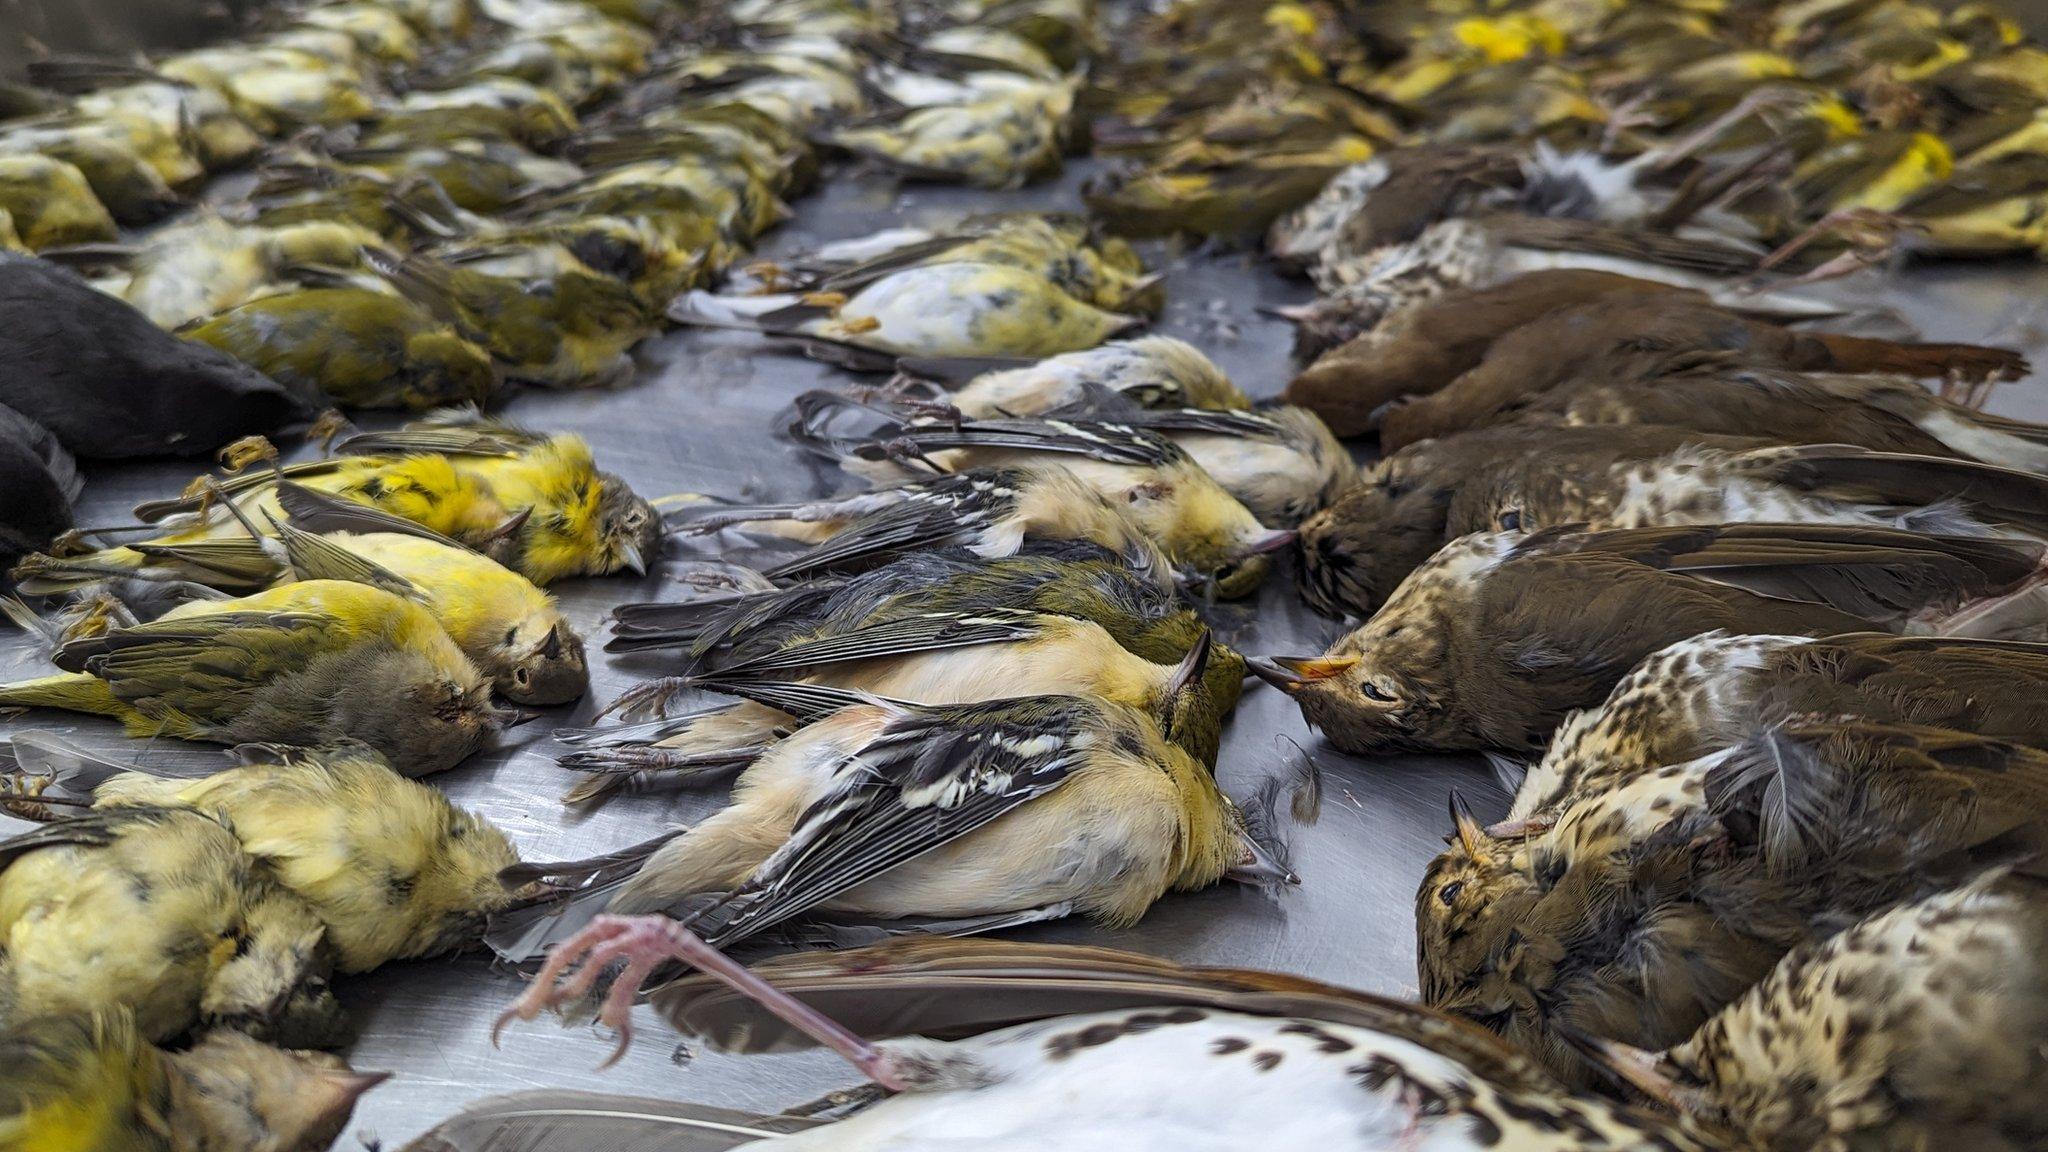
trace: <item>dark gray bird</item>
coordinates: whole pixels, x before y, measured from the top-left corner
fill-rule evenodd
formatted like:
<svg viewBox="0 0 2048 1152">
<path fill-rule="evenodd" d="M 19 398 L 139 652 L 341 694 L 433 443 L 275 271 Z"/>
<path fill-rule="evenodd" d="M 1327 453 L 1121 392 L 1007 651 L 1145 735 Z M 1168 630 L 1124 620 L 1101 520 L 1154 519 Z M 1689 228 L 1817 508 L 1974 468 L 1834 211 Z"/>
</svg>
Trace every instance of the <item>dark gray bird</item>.
<svg viewBox="0 0 2048 1152">
<path fill-rule="evenodd" d="M 204 454 L 238 438 L 311 420 L 326 403 L 321 395 L 293 392 L 222 352 L 170 336 L 128 304 L 97 291 L 72 274 L 40 259 L 0 253 L 0 401 L 50 429 L 66 449 L 81 457 L 98 458 Z"/>
</svg>

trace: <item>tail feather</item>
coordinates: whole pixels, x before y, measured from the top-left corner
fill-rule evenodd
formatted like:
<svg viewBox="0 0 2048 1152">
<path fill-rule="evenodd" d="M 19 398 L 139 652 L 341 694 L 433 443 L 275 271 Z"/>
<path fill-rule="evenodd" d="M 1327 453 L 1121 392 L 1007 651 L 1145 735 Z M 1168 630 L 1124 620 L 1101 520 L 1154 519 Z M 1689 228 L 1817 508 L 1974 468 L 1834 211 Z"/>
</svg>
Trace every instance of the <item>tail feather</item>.
<svg viewBox="0 0 2048 1152">
<path fill-rule="evenodd" d="M 48 708 L 127 719 L 132 715 L 131 710 L 115 697 L 111 689 L 104 681 L 85 673 L 59 673 L 52 675 L 0 685 L 0 708 Z"/>
<path fill-rule="evenodd" d="M 1954 377 L 1968 380 L 2019 379 L 2032 371 L 2026 356 L 2014 350 L 1969 344 L 1901 343 L 1828 333 L 1811 333 L 1812 337 L 1825 347 L 1831 363 L 1817 366 L 1852 373 L 1887 373 L 1939 379 Z"/>
</svg>

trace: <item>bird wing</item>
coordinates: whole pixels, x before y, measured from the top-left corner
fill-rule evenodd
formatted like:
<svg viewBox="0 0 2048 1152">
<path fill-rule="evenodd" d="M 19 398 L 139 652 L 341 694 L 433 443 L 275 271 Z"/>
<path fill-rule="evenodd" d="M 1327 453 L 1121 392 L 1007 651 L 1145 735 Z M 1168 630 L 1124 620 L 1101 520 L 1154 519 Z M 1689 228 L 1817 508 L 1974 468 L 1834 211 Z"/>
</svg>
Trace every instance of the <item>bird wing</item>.
<svg viewBox="0 0 2048 1152">
<path fill-rule="evenodd" d="M 1549 531 L 1533 534 L 1517 551 L 1618 555 L 1655 568 L 1685 573 L 1775 598 L 1817 603 L 1870 620 L 1907 615 L 1931 606 L 1950 606 L 2009 589 L 2031 575 L 2042 560 L 2043 548 L 2037 543 L 1977 537 L 1941 536 L 1881 529 L 1830 525 L 1727 524 L 1692 527 L 1661 527 L 1586 533 Z"/>
<path fill-rule="evenodd" d="M 1961 503 L 1980 515 L 2018 525 L 2038 534 L 2048 534 L 2048 476 L 1968 460 L 1870 450 L 1849 445 L 1824 444 L 1762 449 L 1740 455 L 1731 463 L 1762 481 L 1825 495 L 1871 503 L 1919 507 Z M 1930 515 L 1927 526 L 1939 531 L 1940 523 Z"/>
<path fill-rule="evenodd" d="M 1046 697 L 953 707 L 908 709 L 836 768 L 836 784 L 799 817 L 790 836 L 729 898 L 693 918 L 713 944 L 724 945 L 795 916 L 895 867 L 963 836 L 1063 784 L 1089 751 L 1083 735 L 1096 706 L 1076 697 Z"/>
<path fill-rule="evenodd" d="M 276 528 L 295 576 L 301 580 L 329 579 L 368 585 L 411 599 L 422 599 L 423 593 L 413 582 L 323 536 L 294 527 L 290 524 L 277 524 Z"/>
<path fill-rule="evenodd" d="M 95 848 L 111 845 L 135 825 L 160 823 L 172 810 L 142 806 L 123 806 L 102 811 L 91 810 L 63 818 L 0 841 L 0 871 L 26 855 L 43 849 L 72 846 Z"/>
<path fill-rule="evenodd" d="M 465 547 L 460 543 L 422 524 L 387 512 L 368 504 L 335 496 L 289 481 L 280 481 L 277 485 L 278 503 L 295 525 L 311 533 L 337 532 L 366 533 L 378 532 L 408 535 L 455 547 Z"/>
<path fill-rule="evenodd" d="M 901 425 L 866 443 L 848 442 L 846 453 L 871 459 L 885 456 L 901 443 L 925 452 L 974 447 L 1002 448 L 1081 455 L 1113 463 L 1148 466 L 1172 463 L 1185 457 L 1177 446 L 1153 433 L 1128 423 L 1077 421 L 1049 418 L 1041 420 L 998 419 L 953 422 L 937 421 Z"/>
<path fill-rule="evenodd" d="M 489 1098 L 470 1105 L 405 1146 L 404 1152 L 573 1152 L 599 1148 L 612 1152 L 718 1152 L 820 1126 L 830 1122 L 794 1116 L 766 1116 L 672 1101 L 563 1090 L 542 1089 Z"/>
<path fill-rule="evenodd" d="M 1030 639 L 1040 631 L 1039 614 L 1030 611 L 998 608 L 979 612 L 936 612 L 905 615 L 781 645 L 771 650 L 725 662 L 715 662 L 692 678 L 710 687 L 726 677 L 745 677 L 807 669 L 819 666 L 955 648 Z"/>
<path fill-rule="evenodd" d="M 470 423 L 440 425 L 418 424 L 387 431 L 362 433 L 349 437 L 337 446 L 337 452 L 348 455 L 419 454 L 430 453 L 507 458 L 517 457 L 546 442 L 546 437 L 511 425 L 489 420 L 478 420 Z"/>
<path fill-rule="evenodd" d="M 269 586 L 278 576 L 282 567 L 259 539 L 243 537 L 196 541 L 180 544 L 161 544 L 143 541 L 128 546 L 149 558 L 173 561 L 197 572 L 198 581 L 214 587 L 253 591 Z"/>
<path fill-rule="evenodd" d="M 1985 854 L 2031 856 L 2048 840 L 2048 752 L 1955 730 L 1852 719 L 1800 717 L 1757 733 L 1706 775 L 1705 790 L 1712 812 L 1739 842 L 1752 837 L 1766 865 L 1781 875 L 1810 874 L 1818 868 L 1838 877 L 1858 872 L 1914 877 L 1959 865 L 1972 871 Z"/>
<path fill-rule="evenodd" d="M 916 487 L 902 499 L 858 519 L 828 539 L 764 571 L 768 577 L 794 576 L 826 571 L 898 552 L 948 543 L 974 532 L 1008 511 L 1016 490 L 1002 478 L 963 473 Z"/>
<path fill-rule="evenodd" d="M 57 650 L 53 661 L 66 671 L 86 671 L 104 680 L 117 698 L 154 717 L 167 710 L 206 722 L 235 716 L 255 689 L 277 677 L 302 670 L 330 643 L 331 633 L 341 622 L 325 613 L 235 611 L 156 621 L 67 642 Z"/>
<path fill-rule="evenodd" d="M 1352 1025 L 1401 1036 L 1449 1056 L 1501 1086 L 1543 1087 L 1552 1081 L 1534 1062 L 1485 1029 L 1403 1001 L 1267 971 L 1184 966 L 1165 959 L 1100 947 L 991 940 L 912 937 L 850 950 L 788 954 L 755 966 L 755 972 L 862 1036 L 877 1039 L 905 1036 L 957 1039 L 1039 1019 L 1143 1007 L 1193 1007 Z M 762 1052 L 805 1047 L 812 1043 L 750 999 L 714 979 L 693 972 L 654 991 L 650 1003 L 681 1030 L 728 1052 Z"/>
</svg>

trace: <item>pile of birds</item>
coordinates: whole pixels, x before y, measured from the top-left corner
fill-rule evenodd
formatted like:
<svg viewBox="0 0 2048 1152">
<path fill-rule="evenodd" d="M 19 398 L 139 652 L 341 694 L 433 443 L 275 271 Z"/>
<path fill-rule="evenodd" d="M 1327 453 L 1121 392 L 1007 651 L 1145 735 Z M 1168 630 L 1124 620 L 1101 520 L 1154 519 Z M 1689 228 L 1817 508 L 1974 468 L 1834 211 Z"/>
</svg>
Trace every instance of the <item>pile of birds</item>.
<svg viewBox="0 0 2048 1152">
<path fill-rule="evenodd" d="M 858 157 L 909 178 L 1007 188 L 1058 171 L 1071 143 L 1080 66 L 1095 48 L 1087 5 L 932 6 L 907 13 L 848 2 L 699 4 L 678 0 L 351 0 L 280 8 L 250 40 L 141 61 L 44 58 L 0 102 L 0 248 L 40 254 L 42 262 L 0 255 L 0 356 L 17 375 L 0 392 L 7 469 L 55 497 L 10 520 L 0 548 L 16 554 L 70 527 L 60 514 L 77 488 L 70 458 L 206 453 L 238 437 L 310 422 L 326 408 L 424 410 L 496 403 L 510 387 L 603 388 L 631 380 L 633 345 L 661 328 L 672 300 L 719 277 L 813 179 L 819 150 Z M 93 300 L 54 263 L 85 273 L 108 300 Z M 853 330 L 874 320 L 855 306 L 838 323 Z"/>
<path fill-rule="evenodd" d="M 7 608 L 57 670 L 0 687 L 0 705 L 112 716 L 132 733 L 233 746 L 233 768 L 170 778 L 33 733 L 10 741 L 0 808 L 40 826 L 0 845 L 0 1147 L 325 1149 L 376 1080 L 317 1052 L 348 1040 L 331 976 L 478 946 L 539 970 L 500 1022 L 588 1010 L 626 1046 L 641 992 L 678 1031 L 729 1052 L 828 1048 L 870 1083 L 777 1116 L 563 1091 L 485 1100 L 415 1142 L 421 1152 L 596 1147 L 1518 1147 L 1776 1152 L 1821 1148 L 2048 1148 L 2048 737 L 2033 696 L 2048 684 L 2048 428 L 1979 411 L 1987 386 L 2030 370 L 2010 349 L 1898 339 L 1811 283 L 1912 256 L 2031 252 L 2048 176 L 2036 161 L 2048 58 L 1994 10 L 1881 0 L 1183 1 L 1130 17 L 1116 54 L 1086 0 L 990 0 L 908 9 L 844 0 L 743 0 L 712 14 L 660 0 L 354 0 L 293 10 L 257 41 L 134 65 L 50 60 L 37 76 L 74 94 L 0 92 L 0 204 L 22 245 L 106 272 L 97 291 L 27 256 L 0 266 L 125 333 L 129 380 L 156 364 L 222 400 L 199 428 L 119 422 L 121 379 L 80 401 L 21 384 L 21 473 L 62 494 L 71 440 L 101 438 L 104 456 L 223 450 L 223 467 L 116 528 L 24 527 Z M 1235 799 L 1217 781 L 1223 730 L 1250 676 L 1283 690 L 1340 751 L 1485 752 L 1515 797 L 1492 825 L 1453 798 L 1451 832 L 1416 893 L 1420 1005 L 1273 973 L 1188 967 L 1126 952 L 967 938 L 1075 914 L 1119 930 L 1176 890 L 1295 883 L 1276 826 L 1315 816 L 1315 768 Z M 344 406 L 482 405 L 509 379 L 562 388 L 616 382 L 658 321 L 748 330 L 875 378 L 798 397 L 779 433 L 853 481 L 831 497 L 642 499 L 577 439 L 453 409 L 291 464 L 258 433 Z M 674 537 L 668 599 L 616 607 L 608 646 L 657 672 L 560 740 L 566 804 L 589 810 L 623 792 L 731 785 L 706 820 L 582 860 L 533 860 L 425 782 L 590 684 L 583 641 L 543 589 L 562 578 L 646 572 Z M 1289 313 L 1305 363 L 1278 403 L 1257 404 L 1194 345 L 1133 330 L 1164 304 L 1131 239 L 1183 233 L 1251 243 L 1324 294 Z M 886 231 L 746 265 L 739 257 L 815 174 L 814 147 L 912 179 L 1015 188 L 1087 144 L 1115 159 L 1082 192 L 1090 214 L 998 212 Z M 1291 555 L 1304 599 L 1352 628 L 1321 655 L 1245 657 L 1210 632 L 1214 601 L 1248 598 Z M 254 162 L 255 188 L 115 251 L 116 227 L 164 214 L 210 172 Z M 1381 455 L 1362 467 L 1339 438 L 1371 435 Z"/>
</svg>

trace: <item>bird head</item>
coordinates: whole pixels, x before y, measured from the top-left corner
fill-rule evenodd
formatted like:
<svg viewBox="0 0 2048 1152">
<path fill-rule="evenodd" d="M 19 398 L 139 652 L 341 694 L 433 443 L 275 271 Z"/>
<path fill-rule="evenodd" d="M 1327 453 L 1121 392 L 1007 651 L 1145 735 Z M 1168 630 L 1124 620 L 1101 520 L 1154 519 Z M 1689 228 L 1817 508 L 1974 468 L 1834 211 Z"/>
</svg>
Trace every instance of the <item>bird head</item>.
<svg viewBox="0 0 2048 1152">
<path fill-rule="evenodd" d="M 322 1053 L 281 1050 L 236 1032 L 221 1030 L 209 1034 L 191 1049 L 169 1057 L 174 1076 L 174 1118 L 198 1146 L 246 1148 L 256 1152 L 311 1152 L 331 1146 L 346 1126 L 359 1097 L 389 1078 L 389 1073 L 354 1073 L 340 1058 Z"/>
<path fill-rule="evenodd" d="M 1538 894 L 1516 855 L 1519 842 L 1492 837 L 1478 822 L 1455 791 L 1449 800 L 1454 833 L 1446 837 L 1447 848 L 1430 863 L 1416 897 L 1417 960 L 1422 1002 L 1437 1007 L 1453 1006 L 1499 1031 L 1505 1022 L 1497 1017 L 1507 1007 L 1490 987 L 1498 944 Z"/>
<path fill-rule="evenodd" d="M 623 571 L 644 576 L 650 565 L 660 558 L 663 534 L 661 517 L 647 500 L 636 493 L 621 479 L 608 473 L 600 473 L 598 520 L 602 555 L 600 572 L 613 573 Z"/>
<path fill-rule="evenodd" d="M 1322 730 L 1335 746 L 1351 753 L 1418 746 L 1433 710 L 1428 686 L 1404 671 L 1409 666 L 1400 649 L 1375 649 L 1374 622 L 1342 639 L 1320 657 L 1259 657 L 1248 661 L 1253 674 L 1293 696 L 1308 723 Z"/>
<path fill-rule="evenodd" d="M 589 675 L 583 641 L 552 606 L 548 612 L 532 614 L 507 630 L 500 650 L 502 671 L 494 683 L 498 693 L 513 703 L 543 707 L 568 703 L 580 698 L 588 689 Z"/>
<path fill-rule="evenodd" d="M 1336 503 L 1308 518 L 1300 528 L 1303 562 L 1297 586 L 1311 606 L 1329 615 L 1372 615 L 1405 577 L 1443 544 L 1452 489 L 1409 466 L 1412 448 L 1386 460 L 1365 473 Z"/>
<path fill-rule="evenodd" d="M 403 652 L 377 672 L 383 683 L 394 685 L 397 698 L 354 719 L 353 735 L 376 750 L 406 775 L 423 775 L 449 768 L 483 747 L 503 724 L 502 714 L 491 705 L 491 684 L 472 669 L 467 679 L 453 679 L 433 667 L 422 654 Z"/>
<path fill-rule="evenodd" d="M 482 818 L 443 802 L 422 810 L 422 819 L 434 822 L 423 828 L 417 857 L 423 864 L 412 876 L 404 907 L 394 914 L 411 928 L 403 956 L 429 956 L 461 951 L 481 941 L 488 915 L 506 906 L 512 898 L 498 879 L 500 873 L 519 862 L 516 850 L 501 830 Z"/>
</svg>

